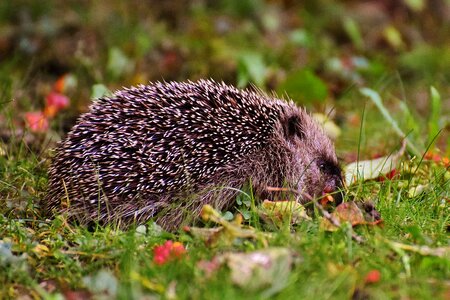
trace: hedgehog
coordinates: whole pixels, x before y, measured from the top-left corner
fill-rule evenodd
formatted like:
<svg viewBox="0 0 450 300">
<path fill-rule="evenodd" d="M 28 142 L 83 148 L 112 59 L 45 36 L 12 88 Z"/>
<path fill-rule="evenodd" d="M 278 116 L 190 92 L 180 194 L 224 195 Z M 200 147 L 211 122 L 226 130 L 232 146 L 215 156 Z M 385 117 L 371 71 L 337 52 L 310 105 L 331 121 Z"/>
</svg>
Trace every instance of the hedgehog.
<svg viewBox="0 0 450 300">
<path fill-rule="evenodd" d="M 118 222 L 122 226 L 144 223 L 152 219 L 166 230 L 174 230 L 196 218 L 206 203 L 220 210 L 231 209 L 243 186 L 250 185 L 254 195 L 265 197 L 268 186 L 285 187 L 309 197 L 316 197 L 339 190 L 342 185 L 342 176 L 333 144 L 321 127 L 305 110 L 296 106 L 291 100 L 287 101 L 269 96 L 256 89 L 241 89 L 211 80 L 200 80 L 195 82 L 158 82 L 119 90 L 109 97 L 104 97 L 94 100 L 87 112 L 81 115 L 72 129 L 59 144 L 49 170 L 49 186 L 44 201 L 48 211 L 65 214 L 69 218 L 83 224 Z"/>
</svg>

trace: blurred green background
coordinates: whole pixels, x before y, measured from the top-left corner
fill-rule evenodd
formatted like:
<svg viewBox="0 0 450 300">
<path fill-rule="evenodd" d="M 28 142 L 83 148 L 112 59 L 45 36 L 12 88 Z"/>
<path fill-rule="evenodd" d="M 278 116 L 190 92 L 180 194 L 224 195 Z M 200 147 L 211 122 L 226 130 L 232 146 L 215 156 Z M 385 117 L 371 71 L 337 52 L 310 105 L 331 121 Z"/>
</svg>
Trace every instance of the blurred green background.
<svg viewBox="0 0 450 300">
<path fill-rule="evenodd" d="M 91 98 L 100 96 L 106 88 L 113 91 L 124 86 L 160 80 L 195 80 L 201 78 L 210 78 L 243 87 L 254 85 L 268 92 L 274 91 L 281 97 L 290 97 L 300 105 L 328 114 L 343 128 L 350 127 L 360 128 L 362 110 L 372 111 L 373 106 L 367 104 L 357 90 L 361 87 L 369 87 L 378 91 L 405 131 L 419 137 L 424 135 L 420 129 L 430 114 L 430 85 L 436 87 L 442 98 L 440 125 L 444 130 L 437 142 L 441 148 L 446 148 L 450 106 L 450 0 L 359 1 L 293 0 L 151 1 L 31 1 L 17 0 L 0 2 L 0 103 L 16 113 L 19 128 L 23 112 L 43 109 L 45 98 L 60 77 L 69 73 L 70 79 L 64 92 L 71 100 L 70 108 L 50 124 L 61 136 L 71 127 L 80 113 L 86 110 Z M 374 116 L 372 121 L 368 113 L 368 130 L 376 135 L 380 128 L 379 116 Z M 343 148 L 355 146 L 355 137 L 350 134 L 340 142 Z M 387 141 L 381 143 L 375 138 L 371 148 L 385 149 Z M 385 138 L 384 127 L 379 136 Z"/>
</svg>

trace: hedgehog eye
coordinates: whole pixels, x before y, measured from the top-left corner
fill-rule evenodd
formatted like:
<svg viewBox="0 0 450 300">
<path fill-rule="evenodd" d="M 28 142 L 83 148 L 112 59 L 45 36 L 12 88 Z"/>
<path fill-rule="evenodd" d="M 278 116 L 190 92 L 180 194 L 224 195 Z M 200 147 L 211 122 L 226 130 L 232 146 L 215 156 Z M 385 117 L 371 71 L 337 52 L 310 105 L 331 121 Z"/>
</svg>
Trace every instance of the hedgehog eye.
<svg viewBox="0 0 450 300">
<path fill-rule="evenodd" d="M 333 163 L 326 160 L 319 160 L 317 164 L 318 167 L 322 173 L 332 175 L 339 175 L 341 172 L 339 167 Z"/>
<path fill-rule="evenodd" d="M 324 162 L 320 162 L 318 165 L 319 168 L 322 172 L 325 171 L 326 167 L 326 164 Z"/>
<path fill-rule="evenodd" d="M 292 138 L 292 137 L 296 136 L 303 140 L 304 136 L 304 133 L 301 127 L 300 117 L 296 115 L 295 115 L 288 118 L 285 125 L 285 133 L 288 138 Z"/>
</svg>

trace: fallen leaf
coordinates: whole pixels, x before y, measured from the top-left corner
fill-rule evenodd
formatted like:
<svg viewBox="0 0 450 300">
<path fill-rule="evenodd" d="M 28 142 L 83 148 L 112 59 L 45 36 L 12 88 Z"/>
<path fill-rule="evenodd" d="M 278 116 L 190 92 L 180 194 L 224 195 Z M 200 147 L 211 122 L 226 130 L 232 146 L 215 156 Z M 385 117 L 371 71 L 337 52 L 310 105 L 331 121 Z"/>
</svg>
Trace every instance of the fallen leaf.
<svg viewBox="0 0 450 300">
<path fill-rule="evenodd" d="M 230 270 L 230 280 L 236 285 L 247 290 L 259 290 L 263 288 L 268 288 L 263 292 L 264 298 L 269 297 L 284 288 L 287 283 L 292 267 L 298 260 L 298 255 L 288 248 L 268 248 L 247 253 L 237 252 L 239 253 L 228 252 L 215 256 L 209 261 L 203 261 L 198 262 L 197 267 L 203 271 L 207 277 L 211 277 L 216 272 L 225 264 Z"/>
<path fill-rule="evenodd" d="M 222 231 L 225 229 L 222 227 L 207 228 L 193 227 L 189 227 L 187 226 L 183 228 L 184 231 L 201 240 L 205 242 L 208 246 L 212 246 L 217 244 L 222 236 L 223 236 Z M 227 245 L 231 242 L 226 242 Z"/>
<path fill-rule="evenodd" d="M 287 283 L 291 268 L 294 262 L 294 258 L 295 254 L 290 250 L 286 248 L 269 248 L 262 250 L 255 251 L 248 253 L 227 253 L 223 255 L 225 261 L 231 272 L 231 281 L 242 288 L 250 290 L 257 290 L 266 287 L 276 288 L 277 291 L 284 287 Z"/>
<path fill-rule="evenodd" d="M 357 205 L 353 202 L 344 202 L 337 206 L 335 210 L 330 216 L 341 224 L 346 222 L 351 224 L 353 226 L 366 223 L 364 216 L 362 212 Z M 320 225 L 324 230 L 329 231 L 334 231 L 338 230 L 338 227 L 330 222 L 327 218 L 323 218 Z"/>
<path fill-rule="evenodd" d="M 353 226 L 362 225 L 378 225 L 383 222 L 379 213 L 375 209 L 372 204 L 367 202 L 363 203 L 359 203 L 364 209 L 364 211 L 361 210 L 357 203 L 353 202 L 344 202 L 337 206 L 334 212 L 333 211 L 330 215 L 331 220 L 327 218 L 322 218 L 320 226 L 323 230 L 330 231 L 335 231 L 339 229 L 341 223 L 349 223 Z"/>
<path fill-rule="evenodd" d="M 405 153 L 406 144 L 404 141 L 399 151 L 391 155 L 377 158 L 372 160 L 368 160 L 350 163 L 345 168 L 345 178 L 347 185 L 351 185 L 361 179 L 362 180 L 375 179 L 387 174 L 395 170 L 399 162 L 401 157 Z"/>
<path fill-rule="evenodd" d="M 430 189 L 430 185 L 428 184 L 418 184 L 417 186 L 411 187 L 408 191 L 408 197 L 410 198 L 414 198 L 418 196 L 426 191 Z"/>
<path fill-rule="evenodd" d="M 274 201 L 264 200 L 258 211 L 259 216 L 267 223 L 280 227 L 288 221 L 292 224 L 299 224 L 303 220 L 308 220 L 312 219 L 306 214 L 305 208 L 301 204 L 296 201 Z"/>
<path fill-rule="evenodd" d="M 213 222 L 222 226 L 218 231 L 219 236 L 216 238 L 228 244 L 232 244 L 236 238 L 247 238 L 254 239 L 258 240 L 265 245 L 267 244 L 266 235 L 256 232 L 252 227 L 245 228 L 242 224 L 242 216 L 238 215 L 231 222 L 227 220 L 217 211 L 213 207 L 209 205 L 204 205 L 201 212 L 201 217 L 205 222 L 209 221 Z"/>
<path fill-rule="evenodd" d="M 37 244 L 33 249 L 32 251 L 39 257 L 42 257 L 47 256 L 47 255 L 49 252 L 50 251 L 48 247 L 42 244 Z"/>
<path fill-rule="evenodd" d="M 363 224 L 365 221 L 363 214 L 355 202 L 345 202 L 337 206 L 335 212 L 333 213 L 335 217 L 336 217 L 342 222 L 349 222 L 352 226 L 360 224 Z"/>
</svg>

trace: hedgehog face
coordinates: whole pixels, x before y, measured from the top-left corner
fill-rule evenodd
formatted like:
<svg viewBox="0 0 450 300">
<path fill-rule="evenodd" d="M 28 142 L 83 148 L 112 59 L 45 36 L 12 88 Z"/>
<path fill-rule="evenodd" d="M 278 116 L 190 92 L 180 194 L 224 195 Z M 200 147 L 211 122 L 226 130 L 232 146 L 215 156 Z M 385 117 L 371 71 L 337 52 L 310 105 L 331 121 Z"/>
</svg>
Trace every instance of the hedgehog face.
<svg viewBox="0 0 450 300">
<path fill-rule="evenodd" d="M 319 168 L 322 179 L 320 182 L 324 185 L 318 187 L 320 192 L 320 190 L 324 193 L 333 195 L 334 200 L 336 204 L 341 204 L 343 195 L 340 190 L 342 187 L 342 174 L 341 170 L 339 166 L 336 162 L 327 160 L 327 159 L 320 158 L 316 160 L 316 164 Z"/>
<path fill-rule="evenodd" d="M 342 196 L 339 190 L 342 186 L 342 179 L 341 170 L 338 163 L 333 144 L 320 127 L 310 116 L 302 111 L 288 117 L 284 123 L 284 134 L 293 164 L 288 172 L 288 180 L 299 192 L 307 194 L 312 197 L 319 197 L 326 193 L 333 194 L 336 203 L 339 204 L 342 200 Z"/>
</svg>

